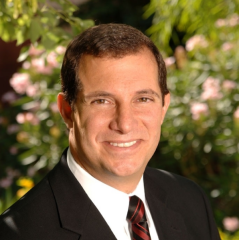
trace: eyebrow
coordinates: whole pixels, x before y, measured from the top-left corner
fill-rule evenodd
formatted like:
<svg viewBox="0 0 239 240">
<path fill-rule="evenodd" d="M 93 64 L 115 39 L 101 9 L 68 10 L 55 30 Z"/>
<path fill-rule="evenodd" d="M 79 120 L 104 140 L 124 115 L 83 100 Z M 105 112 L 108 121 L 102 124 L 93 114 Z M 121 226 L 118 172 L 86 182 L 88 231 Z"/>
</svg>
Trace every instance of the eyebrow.
<svg viewBox="0 0 239 240">
<path fill-rule="evenodd" d="M 110 97 L 108 96 L 112 97 L 115 95 L 108 92 L 102 91 L 94 91 L 96 92 L 92 92 L 88 94 L 84 95 L 84 99 L 87 99 L 97 97 Z M 158 93 L 151 89 L 144 89 L 134 92 L 139 95 L 145 94 L 154 95 L 158 98 L 160 99 L 160 95 Z"/>
<path fill-rule="evenodd" d="M 85 97 L 83 98 L 87 99 L 97 97 L 103 97 L 112 96 L 114 95 L 108 92 L 102 91 L 94 91 L 96 92 L 92 92 L 83 96 Z"/>
<path fill-rule="evenodd" d="M 137 94 L 147 94 L 154 95 L 160 99 L 160 95 L 158 93 L 151 89 L 142 89 L 144 90 L 136 91 Z"/>
</svg>

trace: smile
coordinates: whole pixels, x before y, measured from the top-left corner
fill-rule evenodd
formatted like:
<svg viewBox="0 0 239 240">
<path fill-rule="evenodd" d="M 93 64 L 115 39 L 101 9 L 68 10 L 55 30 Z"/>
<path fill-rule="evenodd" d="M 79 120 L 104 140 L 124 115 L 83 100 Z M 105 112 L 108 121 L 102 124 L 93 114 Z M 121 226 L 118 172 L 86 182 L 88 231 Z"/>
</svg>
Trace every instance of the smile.
<svg viewBox="0 0 239 240">
<path fill-rule="evenodd" d="M 116 143 L 110 142 L 110 145 L 117 147 L 121 147 L 121 148 L 125 147 L 129 147 L 135 144 L 137 142 L 135 141 L 131 141 L 133 142 L 120 143 Z"/>
</svg>

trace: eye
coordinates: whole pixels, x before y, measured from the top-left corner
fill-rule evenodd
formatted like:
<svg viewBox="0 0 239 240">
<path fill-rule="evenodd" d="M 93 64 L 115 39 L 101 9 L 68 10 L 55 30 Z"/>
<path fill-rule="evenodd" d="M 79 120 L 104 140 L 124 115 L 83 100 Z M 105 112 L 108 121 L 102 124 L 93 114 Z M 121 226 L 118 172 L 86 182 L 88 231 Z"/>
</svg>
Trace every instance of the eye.
<svg viewBox="0 0 239 240">
<path fill-rule="evenodd" d="M 149 102 L 153 100 L 151 99 L 146 97 L 142 97 L 140 98 L 136 101 L 141 102 L 145 103 L 143 102 Z"/>
<path fill-rule="evenodd" d="M 110 103 L 105 99 L 97 99 L 91 102 L 94 104 L 103 104 Z"/>
</svg>

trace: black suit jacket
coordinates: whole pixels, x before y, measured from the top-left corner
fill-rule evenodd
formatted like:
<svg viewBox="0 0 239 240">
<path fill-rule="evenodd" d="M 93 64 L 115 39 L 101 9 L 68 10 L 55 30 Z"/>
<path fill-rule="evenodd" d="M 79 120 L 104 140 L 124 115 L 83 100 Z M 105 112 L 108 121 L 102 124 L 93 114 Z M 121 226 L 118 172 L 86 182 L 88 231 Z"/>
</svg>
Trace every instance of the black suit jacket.
<svg viewBox="0 0 239 240">
<path fill-rule="evenodd" d="M 111 230 L 95 206 L 71 172 L 66 161 L 66 150 L 60 161 L 56 166 L 44 179 L 17 202 L 0 216 L 0 240 L 79 240 L 116 240 Z M 147 168 L 144 175 L 145 189 L 146 197 L 160 240 L 220 240 L 218 233 L 207 199 L 204 194 L 198 186 L 192 182 L 182 177 L 163 171 L 150 168 Z"/>
</svg>

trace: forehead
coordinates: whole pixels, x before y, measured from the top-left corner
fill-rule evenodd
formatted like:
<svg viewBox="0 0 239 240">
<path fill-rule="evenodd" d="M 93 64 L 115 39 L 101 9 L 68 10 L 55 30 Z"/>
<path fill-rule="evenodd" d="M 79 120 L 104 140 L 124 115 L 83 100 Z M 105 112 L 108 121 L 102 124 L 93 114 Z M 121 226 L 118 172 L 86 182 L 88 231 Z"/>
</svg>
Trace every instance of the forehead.
<svg viewBox="0 0 239 240">
<path fill-rule="evenodd" d="M 154 56 L 151 51 L 146 48 L 134 54 L 126 55 L 122 57 L 118 58 L 106 57 L 95 57 L 91 55 L 85 55 L 81 58 L 78 75 L 80 80 L 83 91 L 80 91 L 80 94 L 86 95 L 97 92 L 104 92 L 111 95 L 125 97 L 132 96 L 139 92 L 145 91 L 145 89 L 150 89 L 154 92 L 156 92 L 161 95 L 158 79 L 158 66 Z"/>
<path fill-rule="evenodd" d="M 125 69 L 128 65 L 128 68 L 139 67 L 139 66 L 145 68 L 152 67 L 148 69 L 150 70 L 153 66 L 154 70 L 156 67 L 158 72 L 158 65 L 155 57 L 151 51 L 147 48 L 145 47 L 134 53 L 132 53 L 121 55 L 114 56 L 113 54 L 109 54 L 101 56 L 100 57 L 87 54 L 82 55 L 79 62 L 78 74 L 81 75 L 92 73 L 93 73 L 94 69 L 102 68 L 100 69 L 103 71 L 109 71 L 110 73 L 110 67 L 117 67 L 115 66 L 122 67 L 122 65 Z"/>
</svg>

